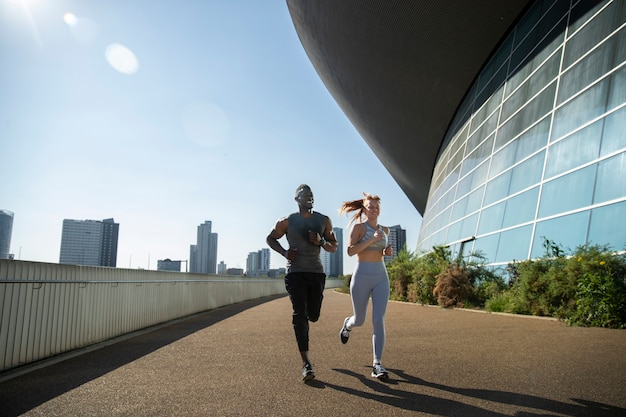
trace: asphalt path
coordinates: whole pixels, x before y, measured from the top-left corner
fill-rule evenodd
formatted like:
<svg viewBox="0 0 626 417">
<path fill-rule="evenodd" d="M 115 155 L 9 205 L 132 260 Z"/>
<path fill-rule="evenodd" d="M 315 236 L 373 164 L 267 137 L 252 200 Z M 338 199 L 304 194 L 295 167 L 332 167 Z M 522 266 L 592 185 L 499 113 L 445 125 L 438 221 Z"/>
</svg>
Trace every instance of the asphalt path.
<svg viewBox="0 0 626 417">
<path fill-rule="evenodd" d="M 0 375 L 0 415 L 7 416 L 373 416 L 377 415 L 400 416 L 494 417 L 505 416 L 626 416 L 626 330 L 571 327 L 554 320 L 431 307 L 391 301 L 387 313 L 387 341 L 383 363 L 390 373 L 390 379 L 384 383 L 371 377 L 371 322 L 353 330 L 348 344 L 340 344 L 339 331 L 344 318 L 351 314 L 350 296 L 327 289 L 319 322 L 311 324 L 311 354 L 316 378 L 307 384 L 300 380 L 300 361 L 291 324 L 290 300 L 283 296 L 241 303 L 210 311 L 33 366 Z"/>
</svg>

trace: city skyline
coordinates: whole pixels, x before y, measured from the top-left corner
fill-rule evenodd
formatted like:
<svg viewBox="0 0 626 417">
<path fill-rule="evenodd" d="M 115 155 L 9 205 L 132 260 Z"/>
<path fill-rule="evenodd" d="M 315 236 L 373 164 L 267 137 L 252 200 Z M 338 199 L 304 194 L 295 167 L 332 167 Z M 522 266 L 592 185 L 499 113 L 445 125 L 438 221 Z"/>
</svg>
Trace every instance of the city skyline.
<svg viewBox="0 0 626 417">
<path fill-rule="evenodd" d="M 293 192 L 300 183 L 310 184 L 316 199 L 314 209 L 329 216 L 334 226 L 347 228 L 348 219 L 337 214 L 341 202 L 361 197 L 363 191 L 382 196 L 381 224 L 401 224 L 406 228 L 409 248 L 416 248 L 421 216 L 343 113 L 315 71 L 300 42 L 285 2 L 159 2 L 158 7 L 151 1 L 111 2 L 62 0 L 53 2 L 0 2 L 0 58 L 4 64 L 0 76 L 0 118 L 3 128 L 0 162 L 0 206 L 15 213 L 11 251 L 17 259 L 52 263 L 58 260 L 62 220 L 115 218 L 121 225 L 117 267 L 155 269 L 157 259 L 187 259 L 196 225 L 209 218 L 220 237 L 217 258 L 232 267 L 245 268 L 246 254 L 265 246 L 265 238 L 278 219 L 297 210 Z M 344 271 L 349 271 L 355 260 L 344 255 Z M 276 268 L 284 266 L 284 261 L 272 256 Z"/>
</svg>

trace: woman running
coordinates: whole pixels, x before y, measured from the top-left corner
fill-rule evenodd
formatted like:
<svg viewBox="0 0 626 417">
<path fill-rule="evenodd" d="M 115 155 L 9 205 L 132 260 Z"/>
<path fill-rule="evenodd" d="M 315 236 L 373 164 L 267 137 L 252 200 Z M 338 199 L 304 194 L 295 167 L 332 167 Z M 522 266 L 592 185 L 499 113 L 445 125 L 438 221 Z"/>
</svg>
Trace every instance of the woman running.
<svg viewBox="0 0 626 417">
<path fill-rule="evenodd" d="M 390 285 L 384 260 L 384 256 L 391 256 L 393 252 L 392 247 L 388 243 L 389 227 L 378 225 L 378 219 L 380 211 L 380 197 L 363 192 L 364 198 L 343 203 L 339 210 L 340 215 L 355 212 L 348 224 L 353 224 L 350 234 L 347 252 L 349 256 L 357 255 L 357 263 L 350 282 L 350 290 L 353 309 L 353 315 L 345 319 L 339 335 L 343 344 L 347 343 L 352 329 L 362 325 L 365 321 L 369 298 L 372 297 L 373 345 L 373 364 L 372 377 L 380 379 L 388 379 L 388 372 L 381 364 L 385 341 L 385 326 L 384 319 L 390 293 Z"/>
</svg>

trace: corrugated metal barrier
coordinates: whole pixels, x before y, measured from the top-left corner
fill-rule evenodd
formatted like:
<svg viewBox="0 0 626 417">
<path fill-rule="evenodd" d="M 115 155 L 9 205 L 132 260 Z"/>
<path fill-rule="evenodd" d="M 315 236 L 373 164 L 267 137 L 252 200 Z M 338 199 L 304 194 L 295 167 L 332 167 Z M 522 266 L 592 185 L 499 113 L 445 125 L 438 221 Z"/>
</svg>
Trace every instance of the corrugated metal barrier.
<svg viewBox="0 0 626 417">
<path fill-rule="evenodd" d="M 53 264 L 0 259 L 0 372 L 83 347 L 151 326 L 200 312 L 247 300 L 286 293 L 283 279 L 261 279 L 186 273 Z M 327 281 L 328 288 L 339 286 L 339 281 Z"/>
</svg>

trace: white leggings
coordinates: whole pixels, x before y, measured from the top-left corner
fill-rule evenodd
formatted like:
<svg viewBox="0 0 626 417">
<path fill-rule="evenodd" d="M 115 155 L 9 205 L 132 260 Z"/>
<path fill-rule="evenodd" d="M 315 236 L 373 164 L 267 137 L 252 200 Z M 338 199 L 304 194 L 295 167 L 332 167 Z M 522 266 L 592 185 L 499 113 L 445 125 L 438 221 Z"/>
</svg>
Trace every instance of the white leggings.
<svg viewBox="0 0 626 417">
<path fill-rule="evenodd" d="M 374 362 L 381 363 L 385 342 L 385 325 L 384 320 L 390 293 L 390 285 L 385 264 L 382 262 L 358 262 L 351 279 L 350 288 L 353 311 L 353 315 L 349 319 L 347 326 L 349 329 L 363 325 L 366 317 L 368 302 L 371 294 L 372 300 L 372 312 L 373 334 L 372 338 Z"/>
</svg>

